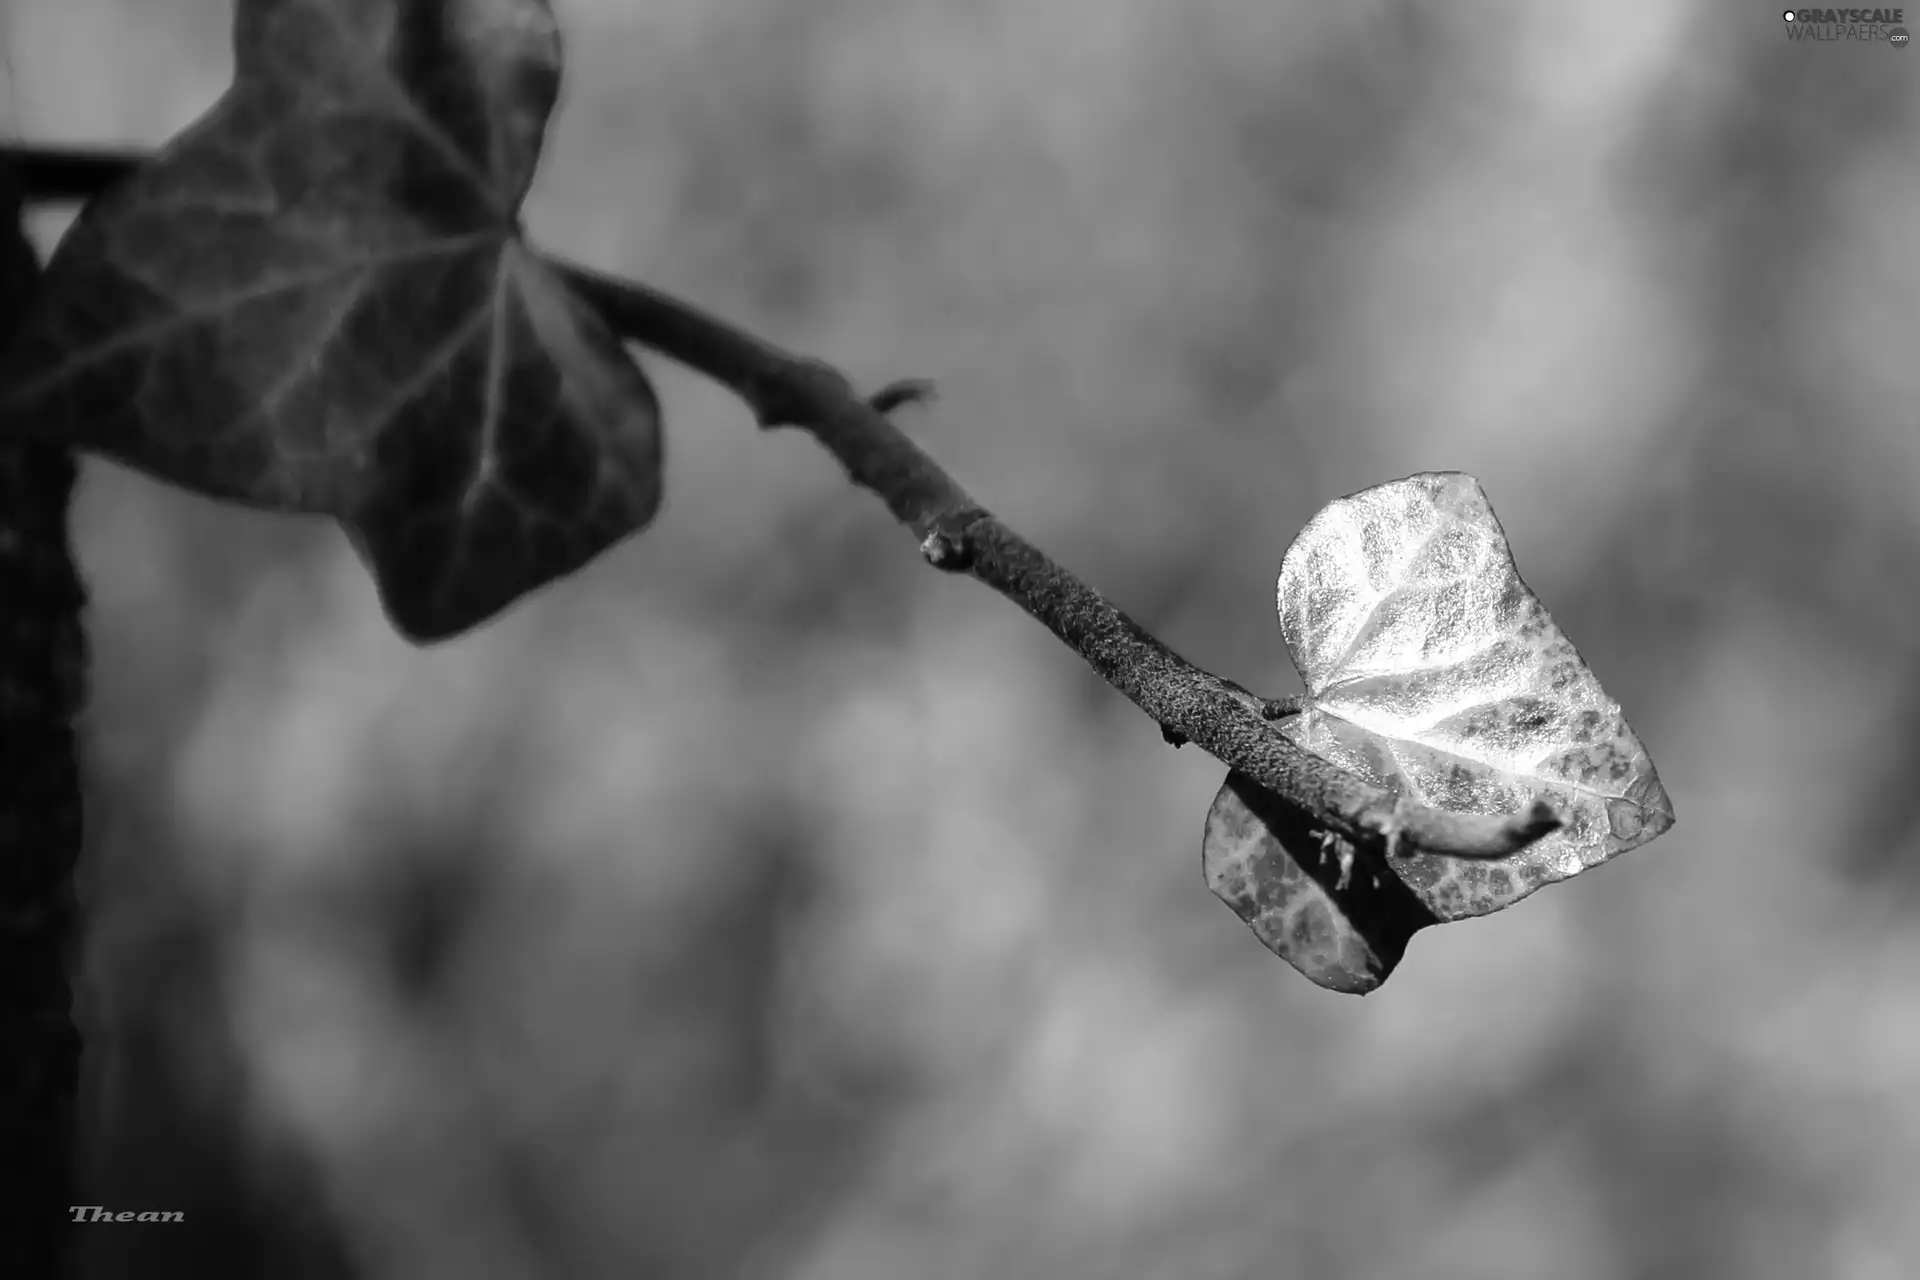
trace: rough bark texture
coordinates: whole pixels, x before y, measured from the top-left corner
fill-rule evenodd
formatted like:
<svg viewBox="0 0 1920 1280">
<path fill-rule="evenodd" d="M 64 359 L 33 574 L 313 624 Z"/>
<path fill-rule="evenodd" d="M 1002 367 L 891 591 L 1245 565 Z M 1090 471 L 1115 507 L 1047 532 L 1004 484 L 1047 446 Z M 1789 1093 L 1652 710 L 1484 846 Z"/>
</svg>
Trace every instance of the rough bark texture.
<svg viewBox="0 0 1920 1280">
<path fill-rule="evenodd" d="M 61 449 L 23 439 L 0 420 L 0 1275 L 46 1280 L 63 1275 L 68 1259 L 68 1206 L 79 1199 L 73 1192 L 73 1123 L 81 1044 L 72 1016 L 70 970 L 77 920 L 73 875 L 81 840 L 81 803 L 74 724 L 84 693 L 85 643 L 81 619 L 83 598 L 66 527 L 76 472 L 73 456 Z M 18 188 L 0 165 L 0 343 L 8 342 L 38 268 L 20 230 Z"/>
</svg>

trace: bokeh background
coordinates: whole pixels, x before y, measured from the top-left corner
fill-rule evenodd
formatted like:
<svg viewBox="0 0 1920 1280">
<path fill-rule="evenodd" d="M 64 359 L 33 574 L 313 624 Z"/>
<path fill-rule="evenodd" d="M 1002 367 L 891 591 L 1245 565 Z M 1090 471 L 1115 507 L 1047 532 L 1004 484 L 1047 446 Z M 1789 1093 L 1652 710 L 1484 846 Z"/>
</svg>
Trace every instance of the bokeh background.
<svg viewBox="0 0 1920 1280">
<path fill-rule="evenodd" d="M 1482 478 L 1528 579 L 1633 721 L 1674 799 L 1680 825 L 1661 841 L 1501 915 L 1421 934 L 1390 984 L 1364 1001 L 1317 991 L 1268 953 L 1201 884 L 1198 835 L 1223 768 L 1158 731 L 1008 602 L 923 568 L 911 541 L 802 434 L 760 434 L 726 394 L 652 359 L 670 420 L 668 505 L 654 529 L 468 639 L 418 652 L 389 632 L 368 579 L 332 526 L 225 509 L 90 462 L 75 516 L 95 649 L 83 996 L 90 1201 L 188 1212 L 186 1226 L 84 1228 L 89 1276 L 944 1278 L 1890 1278 L 1920 1275 L 1920 802 L 1920 53 L 1786 40 L 1779 10 L 1758 4 L 1304 3 L 1288 0 L 561 0 L 571 73 L 528 218 L 545 245 L 653 281 L 872 384 L 930 375 L 944 394 L 903 423 L 993 508 L 1198 663 L 1271 695 L 1297 690 L 1273 617 L 1272 580 L 1291 535 L 1330 498 L 1421 469 L 1465 469 Z M 52 143 L 156 145 L 213 103 L 231 70 L 224 0 L 5 0 L 0 132 Z M 33 228 L 48 247 L 72 210 L 51 209 Z"/>
</svg>

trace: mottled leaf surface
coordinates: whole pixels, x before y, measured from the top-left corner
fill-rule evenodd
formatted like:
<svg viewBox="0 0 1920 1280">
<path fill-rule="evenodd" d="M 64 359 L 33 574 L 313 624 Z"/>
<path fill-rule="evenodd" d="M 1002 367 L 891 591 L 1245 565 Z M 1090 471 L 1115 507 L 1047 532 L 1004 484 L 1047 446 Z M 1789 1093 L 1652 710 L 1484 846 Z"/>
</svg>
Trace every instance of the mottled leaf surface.
<svg viewBox="0 0 1920 1280">
<path fill-rule="evenodd" d="M 1413 933 L 1437 920 L 1396 874 L 1384 856 L 1358 849 L 1338 835 L 1319 826 L 1307 814 L 1239 772 L 1231 772 L 1208 813 L 1204 846 L 1205 872 L 1210 886 L 1253 930 L 1260 940 L 1316 984 L 1336 991 L 1362 995 L 1378 986 L 1399 962 Z"/>
<path fill-rule="evenodd" d="M 204 494 L 268 509 L 336 516 L 375 575 L 388 616 L 405 635 L 424 642 L 463 632 L 648 523 L 660 504 L 660 411 L 651 385 L 611 332 L 523 239 L 518 220 L 561 80 L 559 35 L 547 0 L 238 0 L 235 21 L 235 82 L 208 114 L 88 206 L 56 251 L 22 335 L 0 372 L 0 408 L 8 418 Z"/>
<path fill-rule="evenodd" d="M 1394 794 L 1451 812 L 1508 815 L 1544 797 L 1566 825 L 1508 859 L 1476 860 L 1430 855 L 1368 861 L 1336 837 L 1316 831 L 1283 800 L 1231 774 L 1208 815 L 1202 857 L 1209 884 L 1278 953 L 1323 987 L 1364 993 L 1385 980 L 1418 927 L 1498 911 L 1548 883 L 1567 878 L 1660 835 L 1675 817 L 1650 760 L 1621 712 L 1517 573 L 1500 525 L 1478 481 L 1461 473 L 1428 473 L 1381 485 L 1329 504 L 1301 533 L 1285 556 L 1277 592 L 1283 636 L 1307 689 L 1306 708 L 1280 725 L 1292 740 Z"/>
</svg>

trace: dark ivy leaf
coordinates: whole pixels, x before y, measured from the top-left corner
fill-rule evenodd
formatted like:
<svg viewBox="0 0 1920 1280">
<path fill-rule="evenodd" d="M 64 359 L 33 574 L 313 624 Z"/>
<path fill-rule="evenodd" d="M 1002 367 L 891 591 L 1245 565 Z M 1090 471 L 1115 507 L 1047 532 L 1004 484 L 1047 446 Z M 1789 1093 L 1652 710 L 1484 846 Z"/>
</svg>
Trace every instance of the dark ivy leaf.
<svg viewBox="0 0 1920 1280">
<path fill-rule="evenodd" d="M 652 387 L 615 336 L 523 239 L 519 216 L 561 80 L 559 35 L 547 0 L 237 0 L 234 84 L 207 114 L 85 209 L 54 255 L 24 329 L 0 371 L 3 416 L 203 494 L 276 511 L 326 513 L 338 519 L 374 574 L 389 618 L 415 642 L 444 639 L 474 626 L 647 524 L 661 500 L 660 412 Z"/>
</svg>

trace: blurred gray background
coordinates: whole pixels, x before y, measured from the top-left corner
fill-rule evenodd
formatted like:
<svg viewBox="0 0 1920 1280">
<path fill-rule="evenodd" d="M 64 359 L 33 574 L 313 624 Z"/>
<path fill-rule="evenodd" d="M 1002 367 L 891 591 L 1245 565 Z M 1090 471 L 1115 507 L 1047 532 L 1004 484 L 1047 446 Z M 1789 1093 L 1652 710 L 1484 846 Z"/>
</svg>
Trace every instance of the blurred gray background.
<svg viewBox="0 0 1920 1280">
<path fill-rule="evenodd" d="M 1786 41 L 1779 10 L 1758 4 L 1324 4 L 1255 0 L 559 0 L 571 71 L 528 218 L 543 244 L 666 287 L 873 384 L 932 376 L 943 398 L 902 422 L 988 504 L 1198 663 L 1272 695 L 1298 689 L 1273 618 L 1273 577 L 1292 534 L 1330 498 L 1422 469 L 1479 475 L 1530 581 L 1648 744 L 1681 820 L 1663 840 L 1496 917 L 1421 934 L 1389 985 L 1364 1001 L 1317 991 L 1267 952 L 1201 883 L 1198 835 L 1223 767 L 1159 732 L 1010 603 L 924 569 L 909 538 L 804 435 L 757 433 L 736 401 L 655 358 L 670 425 L 668 505 L 654 529 L 468 639 L 417 652 L 388 631 L 368 578 L 332 526 L 225 509 L 90 462 L 76 516 L 96 650 L 83 1016 L 91 1201 L 187 1211 L 186 1226 L 84 1228 L 91 1276 L 950 1278 L 1888 1278 L 1920 1275 L 1920 772 L 1920 52 Z M 0 132 L 50 143 L 157 144 L 213 103 L 231 69 L 223 0 L 4 0 Z M 35 224 L 49 247 L 71 210 Z"/>
</svg>

